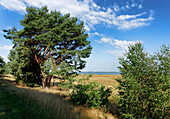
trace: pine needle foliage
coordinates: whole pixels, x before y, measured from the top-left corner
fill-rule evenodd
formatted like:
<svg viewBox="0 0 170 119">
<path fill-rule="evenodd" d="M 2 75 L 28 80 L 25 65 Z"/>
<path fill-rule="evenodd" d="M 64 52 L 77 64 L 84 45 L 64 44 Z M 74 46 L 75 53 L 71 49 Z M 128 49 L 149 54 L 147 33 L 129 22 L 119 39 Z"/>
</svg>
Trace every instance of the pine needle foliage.
<svg viewBox="0 0 170 119">
<path fill-rule="evenodd" d="M 144 51 L 144 49 L 141 43 L 137 43 L 137 44 L 128 46 L 128 50 L 121 59 L 120 57 L 118 62 L 122 65 L 119 67 L 122 77 L 124 78 L 116 80 L 121 84 L 118 88 L 119 97 L 117 102 L 119 110 L 119 114 L 125 118 L 134 119 L 138 118 L 139 119 L 151 119 L 160 118 L 160 119 L 168 117 L 169 111 L 169 93 L 170 84 L 169 86 L 170 76 L 170 50 L 169 46 L 162 45 L 161 50 L 154 55 L 150 55 Z"/>
<path fill-rule="evenodd" d="M 24 54 L 28 53 L 31 58 L 36 61 L 35 67 L 39 67 L 41 74 L 43 87 L 50 87 L 50 82 L 54 74 L 62 75 L 63 71 L 69 75 L 74 74 L 85 67 L 86 62 L 82 59 L 89 57 L 91 53 L 92 48 L 89 41 L 87 39 L 89 35 L 85 33 L 84 24 L 83 22 L 78 22 L 78 18 L 74 17 L 70 17 L 70 14 L 61 15 L 61 13 L 57 11 L 49 11 L 47 6 L 41 8 L 29 7 L 26 8 L 27 13 L 24 17 L 20 22 L 24 29 L 18 31 L 15 27 L 8 30 L 3 30 L 7 33 L 6 38 L 12 40 L 15 48 L 20 49 L 24 49 L 20 56 Z M 67 64 L 67 67 L 62 67 L 64 63 Z M 29 60 L 31 59 L 27 57 Z"/>
<path fill-rule="evenodd" d="M 5 69 L 4 70 L 5 63 L 2 57 L 0 55 L 0 74 L 3 73 L 4 73 Z"/>
<path fill-rule="evenodd" d="M 9 54 L 8 56 L 8 60 L 9 58 L 10 62 L 8 62 L 8 66 L 5 68 L 9 68 L 11 74 L 15 76 L 17 84 L 18 83 L 19 83 L 29 86 L 41 85 L 42 83 L 41 84 L 40 68 L 36 66 L 38 66 L 36 61 L 32 58 L 31 53 L 26 51 L 23 49 L 19 47 L 18 47 L 11 49 Z"/>
</svg>

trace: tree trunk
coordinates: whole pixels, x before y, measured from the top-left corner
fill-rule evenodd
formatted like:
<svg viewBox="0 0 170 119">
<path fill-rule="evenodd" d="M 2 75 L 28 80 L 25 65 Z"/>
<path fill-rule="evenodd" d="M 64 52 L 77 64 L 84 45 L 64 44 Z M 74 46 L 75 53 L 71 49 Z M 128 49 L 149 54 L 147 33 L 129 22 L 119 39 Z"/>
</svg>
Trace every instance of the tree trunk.
<svg viewBox="0 0 170 119">
<path fill-rule="evenodd" d="M 42 70 L 41 72 L 42 75 L 43 79 L 42 77 L 42 82 L 43 88 L 47 88 L 46 87 L 50 88 L 50 84 L 52 77 L 52 75 L 46 76 Z"/>
<path fill-rule="evenodd" d="M 50 84 L 52 77 L 52 75 L 50 75 L 49 77 L 48 75 L 47 86 L 49 88 L 50 88 Z"/>
<path fill-rule="evenodd" d="M 46 86 L 46 77 L 43 71 L 41 71 L 42 77 L 42 83 L 44 89 Z"/>
<path fill-rule="evenodd" d="M 46 87 L 45 83 L 46 85 L 45 81 L 45 77 L 43 75 L 42 84 L 44 89 Z"/>
</svg>

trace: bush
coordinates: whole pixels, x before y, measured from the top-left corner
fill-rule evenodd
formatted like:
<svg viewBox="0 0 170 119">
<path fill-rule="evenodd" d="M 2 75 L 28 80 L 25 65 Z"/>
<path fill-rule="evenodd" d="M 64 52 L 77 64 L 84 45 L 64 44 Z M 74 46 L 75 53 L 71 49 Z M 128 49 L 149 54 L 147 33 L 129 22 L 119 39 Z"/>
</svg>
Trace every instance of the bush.
<svg viewBox="0 0 170 119">
<path fill-rule="evenodd" d="M 73 89 L 73 90 L 70 96 L 72 101 L 75 105 L 85 105 L 89 107 L 96 107 L 103 106 L 107 106 L 109 103 L 108 97 L 110 96 L 111 92 L 112 92 L 110 88 L 106 88 L 106 90 L 104 85 L 93 82 L 89 82 L 91 83 L 83 84 L 79 84 L 74 86 Z"/>
<path fill-rule="evenodd" d="M 169 47 L 165 46 L 163 46 L 161 50 L 153 56 L 145 52 L 144 51 L 141 43 L 137 43 L 137 44 L 128 47 L 129 51 L 125 54 L 123 58 L 119 58 L 120 64 L 123 66 L 119 67 L 121 74 L 123 78 L 117 80 L 120 84 L 119 88 L 118 86 L 119 92 L 119 99 L 117 103 L 119 110 L 120 115 L 124 117 L 125 118 L 145 118 L 150 119 L 161 118 L 165 118 L 168 114 L 169 106 L 168 108 L 169 102 L 169 86 L 170 76 L 169 78 L 170 70 L 170 52 Z"/>
</svg>

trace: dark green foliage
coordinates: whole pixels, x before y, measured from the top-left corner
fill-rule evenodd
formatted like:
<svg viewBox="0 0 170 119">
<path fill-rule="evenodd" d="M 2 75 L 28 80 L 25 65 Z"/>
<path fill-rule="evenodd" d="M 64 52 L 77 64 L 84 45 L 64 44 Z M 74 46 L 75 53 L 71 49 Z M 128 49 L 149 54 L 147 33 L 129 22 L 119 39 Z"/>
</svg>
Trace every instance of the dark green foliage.
<svg viewBox="0 0 170 119">
<path fill-rule="evenodd" d="M 147 119 L 164 118 L 168 115 L 169 105 L 169 86 L 170 76 L 169 78 L 170 70 L 170 50 L 168 46 L 163 46 L 161 50 L 153 56 L 150 55 L 144 51 L 141 43 L 138 43 L 132 46 L 129 46 L 129 52 L 125 53 L 123 58 L 119 58 L 120 63 L 122 67 L 119 67 L 121 74 L 123 78 L 117 80 L 120 84 L 119 88 L 118 86 L 119 92 L 119 99 L 117 103 L 119 108 L 119 113 L 125 118 L 141 118 L 139 119 L 145 118 Z"/>
<path fill-rule="evenodd" d="M 27 13 L 24 17 L 20 22 L 23 27 L 23 29 L 19 31 L 15 28 L 7 30 L 3 30 L 8 33 L 4 37 L 13 41 L 14 47 L 21 51 L 20 54 L 20 58 L 24 56 L 23 60 L 31 61 L 35 61 L 37 63 L 32 63 L 33 67 L 40 69 L 42 78 L 42 83 L 43 87 L 50 86 L 50 82 L 54 74 L 61 76 L 65 76 L 65 74 L 70 75 L 74 74 L 84 67 L 86 62 L 82 59 L 89 57 L 92 48 L 89 41 L 86 40 L 88 36 L 85 32 L 84 27 L 84 22 L 77 23 L 78 19 L 75 17 L 70 17 L 70 14 L 66 14 L 62 16 L 60 12 L 54 11 L 49 11 L 46 6 L 41 8 L 27 7 Z"/>
<path fill-rule="evenodd" d="M 98 84 L 94 82 L 92 82 L 85 84 L 86 83 L 82 84 L 74 85 L 73 90 L 70 96 L 72 101 L 75 105 L 85 105 L 89 107 L 96 107 L 103 106 L 107 106 L 109 103 L 108 97 L 110 96 L 111 92 L 112 92 L 110 88 L 105 88 L 105 86 L 101 85 Z"/>
<path fill-rule="evenodd" d="M 0 55 L 0 74 L 5 72 L 5 68 L 4 70 L 5 63 L 2 57 Z"/>
<path fill-rule="evenodd" d="M 9 55 L 8 58 L 11 61 L 8 64 L 9 69 L 11 74 L 13 74 L 15 77 L 17 82 L 20 83 L 26 84 L 28 86 L 34 86 L 36 84 L 41 85 L 41 83 L 40 68 L 35 66 L 39 66 L 35 64 L 37 63 L 36 62 L 35 60 L 31 58 L 30 54 L 25 51 L 23 50 L 25 49 L 20 49 L 16 48 L 12 50 L 11 50 Z M 20 53 L 21 51 L 24 52 L 25 56 L 24 57 L 22 53 Z"/>
<path fill-rule="evenodd" d="M 9 65 L 9 61 L 8 63 L 6 63 L 4 67 L 5 71 L 5 74 L 11 74 L 12 72 L 12 70 Z"/>
</svg>

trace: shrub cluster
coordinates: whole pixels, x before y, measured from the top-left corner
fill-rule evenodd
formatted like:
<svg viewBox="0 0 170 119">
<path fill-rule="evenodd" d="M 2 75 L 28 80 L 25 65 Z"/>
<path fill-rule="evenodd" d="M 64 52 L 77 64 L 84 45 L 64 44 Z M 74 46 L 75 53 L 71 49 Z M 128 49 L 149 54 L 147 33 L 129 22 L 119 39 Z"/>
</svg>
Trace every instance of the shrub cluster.
<svg viewBox="0 0 170 119">
<path fill-rule="evenodd" d="M 109 103 L 108 97 L 110 96 L 111 92 L 112 92 L 110 88 L 106 88 L 101 84 L 99 84 L 95 82 L 91 82 L 86 84 L 85 83 L 83 84 L 79 84 L 74 86 L 73 89 L 73 90 L 70 96 L 72 101 L 75 105 L 84 105 L 90 107 L 96 107 L 103 106 L 107 106 Z"/>
</svg>

